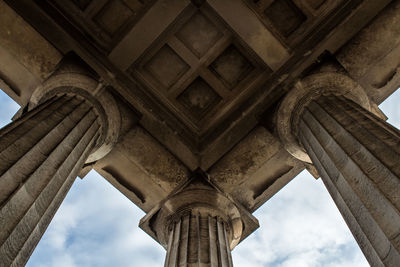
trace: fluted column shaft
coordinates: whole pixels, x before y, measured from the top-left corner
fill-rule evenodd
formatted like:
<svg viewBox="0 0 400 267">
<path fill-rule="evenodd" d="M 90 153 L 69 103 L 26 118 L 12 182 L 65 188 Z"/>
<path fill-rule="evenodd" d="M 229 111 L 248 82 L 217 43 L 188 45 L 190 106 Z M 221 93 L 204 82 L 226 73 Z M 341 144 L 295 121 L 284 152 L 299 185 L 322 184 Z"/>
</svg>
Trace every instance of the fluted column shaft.
<svg viewBox="0 0 400 267">
<path fill-rule="evenodd" d="M 352 101 L 340 96 L 323 96 L 311 102 L 304 110 L 300 117 L 298 136 L 318 171 L 323 181 L 367 259 L 372 266 L 399 266 L 400 262 L 400 132 L 384 121 Z"/>
<path fill-rule="evenodd" d="M 230 247 L 229 249 L 227 224 L 219 217 L 206 214 L 194 213 L 187 213 L 171 224 L 170 229 L 165 267 L 178 267 L 185 266 L 189 267 L 193 266 L 216 267 L 233 267 Z"/>
<path fill-rule="evenodd" d="M 90 103 L 79 97 L 63 95 L 56 96 L 28 112 L 21 118 L 11 123 L 0 130 L 0 266 L 23 266 L 37 244 L 68 191 L 90 153 L 95 146 L 100 134 L 100 127 L 98 116 Z"/>
</svg>

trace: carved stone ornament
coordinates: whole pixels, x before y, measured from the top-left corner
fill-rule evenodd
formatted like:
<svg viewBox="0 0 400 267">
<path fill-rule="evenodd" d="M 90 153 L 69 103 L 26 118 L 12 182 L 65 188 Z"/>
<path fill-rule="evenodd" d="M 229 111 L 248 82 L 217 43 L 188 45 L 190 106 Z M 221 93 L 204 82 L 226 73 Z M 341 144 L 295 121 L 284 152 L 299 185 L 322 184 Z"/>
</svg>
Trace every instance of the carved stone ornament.
<svg viewBox="0 0 400 267">
<path fill-rule="evenodd" d="M 209 180 L 207 175 L 201 172 L 197 172 L 193 177 L 176 188 L 165 200 L 161 202 L 148 213 L 140 222 L 140 227 L 151 236 L 165 248 L 167 248 L 168 242 L 168 233 L 173 222 L 188 213 L 196 214 L 194 213 L 206 214 L 212 217 L 220 217 L 228 226 L 228 236 L 229 245 L 231 250 L 241 241 L 259 227 L 258 220 L 230 197 L 221 191 Z"/>
<path fill-rule="evenodd" d="M 277 115 L 277 128 L 278 134 L 287 151 L 296 158 L 307 163 L 311 163 L 311 159 L 305 151 L 303 147 L 296 138 L 298 130 L 297 128 L 300 116 L 307 105 L 313 100 L 318 98 L 323 95 L 341 95 L 354 101 L 373 113 L 372 107 L 373 103 L 371 103 L 367 95 L 360 85 L 346 75 L 334 72 L 325 72 L 310 75 L 300 80 L 295 84 L 293 89 L 288 93 L 280 105 Z"/>
<path fill-rule="evenodd" d="M 105 88 L 106 86 L 93 77 L 88 71 L 73 64 L 68 64 L 67 67 L 58 70 L 54 73 L 40 86 L 32 94 L 29 105 L 29 111 L 53 96 L 65 94 L 75 95 L 84 99 L 93 105 L 95 111 L 98 115 L 100 119 L 102 130 L 102 134 L 98 143 L 88 158 L 86 163 L 90 163 L 98 160 L 102 158 L 110 152 L 118 140 L 121 123 L 121 119 L 119 110 L 115 100 L 111 94 Z"/>
</svg>

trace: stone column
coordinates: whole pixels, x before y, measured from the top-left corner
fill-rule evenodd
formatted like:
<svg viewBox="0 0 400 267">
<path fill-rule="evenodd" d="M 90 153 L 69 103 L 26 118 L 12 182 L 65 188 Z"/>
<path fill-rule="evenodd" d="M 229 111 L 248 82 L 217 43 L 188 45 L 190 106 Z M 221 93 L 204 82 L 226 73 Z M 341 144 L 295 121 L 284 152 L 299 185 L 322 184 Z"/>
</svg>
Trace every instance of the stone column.
<svg viewBox="0 0 400 267">
<path fill-rule="evenodd" d="M 62 95 L 56 96 L 27 113 L 23 117 L 7 126 L 0 131 L 0 252 L 0 266 L 23 266 L 26 262 L 68 191 L 88 156 L 94 147 L 100 135 L 100 126 L 97 115 L 90 103 L 79 97 Z"/>
<path fill-rule="evenodd" d="M 191 266 L 214 267 L 233 267 L 231 250 L 258 227 L 258 221 L 243 207 L 219 189 L 204 172 L 197 170 L 193 176 L 175 189 L 168 197 L 153 208 L 140 222 L 140 227 L 167 249 L 165 267 Z"/>
<path fill-rule="evenodd" d="M 318 86 L 313 82 L 311 77 L 300 86 L 304 89 L 297 108 L 292 109 L 299 115 L 292 116 L 292 133 L 296 136 L 307 152 L 341 213 L 367 259 L 372 266 L 398 266 L 400 262 L 400 132 L 380 118 L 368 110 L 368 103 L 363 103 L 360 97 L 349 98 L 348 91 L 339 89 L 347 83 L 336 83 L 336 89 L 331 88 L 335 83 L 325 83 L 320 80 Z M 315 90 L 314 93 L 303 93 L 308 90 Z M 323 90 L 324 85 L 333 90 Z"/>
<path fill-rule="evenodd" d="M 231 253 L 229 246 L 228 237 L 228 224 L 222 218 L 205 213 L 197 213 L 187 212 L 178 218 L 178 220 L 172 222 L 169 228 L 167 254 L 165 263 L 165 267 L 192 266 L 227 267 L 233 267 Z"/>
<path fill-rule="evenodd" d="M 97 160 L 109 152 L 117 140 L 120 120 L 119 112 L 114 99 L 87 71 L 83 66 L 82 62 L 75 63 L 67 58 L 56 72 L 43 83 L 34 93 L 29 104 L 29 110 L 18 119 L 0 130 L 0 266 L 22 266 L 26 263 L 75 179 L 84 164 Z"/>
</svg>

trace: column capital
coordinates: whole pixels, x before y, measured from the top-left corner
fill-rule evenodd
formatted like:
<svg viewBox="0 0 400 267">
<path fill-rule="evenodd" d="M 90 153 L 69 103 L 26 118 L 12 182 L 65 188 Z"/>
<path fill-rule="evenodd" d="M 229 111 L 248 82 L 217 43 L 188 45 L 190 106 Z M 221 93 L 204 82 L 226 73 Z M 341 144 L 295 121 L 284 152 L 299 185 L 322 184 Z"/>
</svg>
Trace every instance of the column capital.
<svg viewBox="0 0 400 267">
<path fill-rule="evenodd" d="M 27 109 L 31 110 L 38 105 L 55 96 L 64 94 L 77 96 L 84 99 L 93 106 L 95 111 L 99 117 L 99 121 L 101 125 L 101 135 L 97 144 L 87 159 L 86 163 L 94 162 L 100 159 L 110 152 L 118 140 L 121 123 L 121 118 L 118 106 L 114 98 L 107 90 L 107 85 L 102 82 L 96 74 L 87 69 L 83 62 L 77 61 L 72 61 L 67 59 L 61 63 L 58 69 L 33 92 Z"/>
<path fill-rule="evenodd" d="M 354 101 L 369 111 L 373 111 L 373 105 L 368 96 L 361 86 L 347 75 L 336 72 L 324 72 L 309 75 L 298 81 L 285 97 L 279 107 L 277 114 L 277 129 L 279 137 L 287 151 L 296 158 L 307 163 L 312 163 L 310 158 L 297 138 L 299 119 L 304 109 L 312 101 L 317 99 L 322 96 L 330 95 L 343 96 Z"/>
<path fill-rule="evenodd" d="M 176 188 L 166 199 L 162 201 L 155 207 L 141 220 L 140 225 L 141 228 L 166 248 L 168 244 L 168 234 L 175 222 L 179 221 L 183 217 L 189 214 L 198 214 L 202 216 L 207 216 L 219 218 L 227 225 L 228 235 L 228 243 L 231 250 L 242 240 L 259 227 L 257 219 L 243 208 L 243 207 L 221 191 L 212 183 L 204 173 L 196 173 L 193 177 Z"/>
</svg>

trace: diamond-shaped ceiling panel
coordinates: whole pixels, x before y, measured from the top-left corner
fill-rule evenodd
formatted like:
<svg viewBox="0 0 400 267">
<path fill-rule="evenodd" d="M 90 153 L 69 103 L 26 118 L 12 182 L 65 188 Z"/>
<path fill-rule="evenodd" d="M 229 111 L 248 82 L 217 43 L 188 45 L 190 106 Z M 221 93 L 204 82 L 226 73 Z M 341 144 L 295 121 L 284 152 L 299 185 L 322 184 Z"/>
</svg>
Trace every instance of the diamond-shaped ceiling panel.
<svg viewBox="0 0 400 267">
<path fill-rule="evenodd" d="M 200 58 L 211 48 L 215 45 L 218 40 L 222 37 L 222 34 L 216 26 L 206 17 L 199 12 L 198 12 L 176 33 L 176 37 L 183 43 L 196 55 Z"/>
<path fill-rule="evenodd" d="M 179 103 L 183 105 L 194 119 L 199 120 L 206 113 L 215 105 L 221 100 L 220 96 L 201 78 L 199 77 L 193 81 L 177 99 Z"/>
<path fill-rule="evenodd" d="M 214 61 L 209 67 L 209 68 L 217 77 L 221 79 L 230 90 L 234 88 L 239 82 L 243 81 L 246 77 L 254 68 L 251 63 L 235 46 L 231 45 L 219 56 Z"/>
<path fill-rule="evenodd" d="M 176 82 L 189 68 L 185 61 L 178 55 L 166 44 L 144 65 L 145 70 L 155 79 L 167 88 L 176 83 Z"/>
</svg>

